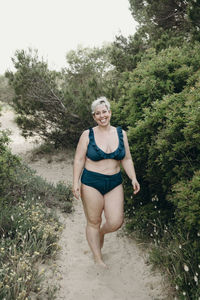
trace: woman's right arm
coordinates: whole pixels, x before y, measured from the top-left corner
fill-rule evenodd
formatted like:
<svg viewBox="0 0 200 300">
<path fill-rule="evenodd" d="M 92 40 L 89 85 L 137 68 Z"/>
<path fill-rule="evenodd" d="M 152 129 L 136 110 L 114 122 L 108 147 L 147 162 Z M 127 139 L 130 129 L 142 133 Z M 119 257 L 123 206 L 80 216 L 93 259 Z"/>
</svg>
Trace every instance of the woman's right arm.
<svg viewBox="0 0 200 300">
<path fill-rule="evenodd" d="M 85 130 L 82 134 L 79 140 L 76 150 L 74 159 L 73 174 L 73 193 L 76 198 L 79 199 L 80 195 L 80 186 L 79 181 L 82 170 L 85 164 L 86 155 L 88 142 L 89 142 L 88 135 L 88 130 Z"/>
</svg>

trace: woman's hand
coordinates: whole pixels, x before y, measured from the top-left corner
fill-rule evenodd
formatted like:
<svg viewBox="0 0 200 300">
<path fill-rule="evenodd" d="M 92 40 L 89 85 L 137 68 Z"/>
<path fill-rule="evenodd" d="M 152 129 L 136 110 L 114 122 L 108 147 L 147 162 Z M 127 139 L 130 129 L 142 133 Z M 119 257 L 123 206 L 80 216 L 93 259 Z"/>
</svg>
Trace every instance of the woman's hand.
<svg viewBox="0 0 200 300">
<path fill-rule="evenodd" d="M 72 189 L 73 194 L 76 199 L 79 199 L 80 195 L 80 189 L 79 185 L 74 186 L 76 185 L 74 185 Z"/>
<path fill-rule="evenodd" d="M 137 180 L 138 179 L 133 179 L 132 182 L 133 187 L 134 191 L 134 194 L 137 194 L 140 190 L 140 185 Z"/>
</svg>

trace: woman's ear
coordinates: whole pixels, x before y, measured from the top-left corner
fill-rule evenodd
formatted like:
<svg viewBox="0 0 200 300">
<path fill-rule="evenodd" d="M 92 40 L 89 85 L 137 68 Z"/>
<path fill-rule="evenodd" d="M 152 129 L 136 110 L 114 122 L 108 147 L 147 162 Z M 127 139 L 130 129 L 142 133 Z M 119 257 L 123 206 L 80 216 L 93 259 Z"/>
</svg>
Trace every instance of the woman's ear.
<svg viewBox="0 0 200 300">
<path fill-rule="evenodd" d="M 92 114 L 92 116 L 94 120 L 95 121 L 96 121 L 95 114 L 96 113 Z"/>
</svg>

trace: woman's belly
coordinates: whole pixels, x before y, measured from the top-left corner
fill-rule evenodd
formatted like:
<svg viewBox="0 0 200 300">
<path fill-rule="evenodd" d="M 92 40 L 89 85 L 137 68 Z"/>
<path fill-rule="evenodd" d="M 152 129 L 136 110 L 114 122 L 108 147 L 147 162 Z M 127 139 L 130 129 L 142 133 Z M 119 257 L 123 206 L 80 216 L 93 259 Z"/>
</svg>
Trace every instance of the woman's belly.
<svg viewBox="0 0 200 300">
<path fill-rule="evenodd" d="M 120 161 L 119 161 L 112 159 L 105 159 L 98 161 L 93 161 L 89 159 L 86 156 L 85 168 L 88 170 L 95 172 L 102 173 L 100 174 L 112 175 L 118 173 L 120 170 Z"/>
</svg>

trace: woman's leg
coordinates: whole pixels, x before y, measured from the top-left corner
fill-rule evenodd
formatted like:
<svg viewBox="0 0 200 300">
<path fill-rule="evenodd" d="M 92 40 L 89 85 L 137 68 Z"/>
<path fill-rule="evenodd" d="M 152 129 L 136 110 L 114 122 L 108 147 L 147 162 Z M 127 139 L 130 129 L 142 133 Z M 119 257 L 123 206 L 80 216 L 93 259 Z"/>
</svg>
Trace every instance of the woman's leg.
<svg viewBox="0 0 200 300">
<path fill-rule="evenodd" d="M 122 184 L 120 184 L 112 190 L 106 194 L 104 196 L 104 202 L 105 200 L 104 207 L 104 212 L 106 221 L 100 230 L 100 246 L 103 247 L 104 237 L 105 234 L 108 233 L 113 232 L 120 228 L 122 226 L 124 218 L 124 194 Z"/>
<path fill-rule="evenodd" d="M 96 262 L 104 266 L 107 266 L 103 263 L 102 258 L 100 246 L 100 233 L 101 217 L 104 205 L 104 198 L 100 192 L 94 188 L 91 187 L 83 184 L 81 186 L 81 196 L 83 203 L 85 214 L 87 219 L 86 234 L 87 240 L 93 254 Z"/>
</svg>

